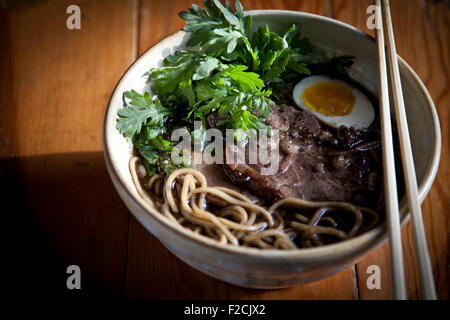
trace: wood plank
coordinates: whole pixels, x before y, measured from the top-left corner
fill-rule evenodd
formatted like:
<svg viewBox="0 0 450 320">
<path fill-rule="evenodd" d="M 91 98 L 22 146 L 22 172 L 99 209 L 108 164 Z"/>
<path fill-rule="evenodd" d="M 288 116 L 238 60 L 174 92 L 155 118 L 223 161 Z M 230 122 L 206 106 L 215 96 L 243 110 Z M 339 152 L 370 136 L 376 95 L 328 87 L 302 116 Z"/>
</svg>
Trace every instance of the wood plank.
<svg viewBox="0 0 450 320">
<path fill-rule="evenodd" d="M 11 230 L 12 248 L 5 260 L 11 272 L 9 278 L 18 294 L 65 295 L 121 297 L 124 293 L 128 228 L 128 213 L 112 186 L 104 164 L 102 149 L 102 128 L 105 109 L 114 86 L 126 68 L 136 58 L 136 1 L 77 1 L 82 13 L 81 30 L 67 30 L 66 25 L 66 9 L 73 1 L 9 1 L 1 8 L 0 93 L 1 177 L 5 179 L 7 188 L 1 192 L 15 207 L 8 208 Z M 81 266 L 82 288 L 80 292 L 69 292 L 66 287 L 66 267 L 72 264 Z"/>
<path fill-rule="evenodd" d="M 249 290 L 233 286 L 209 277 L 191 268 L 179 260 L 163 247 L 161 243 L 144 229 L 135 219 L 131 217 L 130 226 L 128 261 L 127 284 L 126 294 L 128 298 L 147 299 L 352 299 L 357 298 L 355 271 L 352 267 L 330 278 L 314 283 L 281 290 Z M 140 6 L 139 55 L 144 52 L 155 43 L 183 26 L 183 21 L 176 15 L 179 11 L 184 10 L 193 2 L 201 5 L 201 1 L 179 0 L 168 0 L 162 2 L 142 1 Z M 326 15 L 324 1 L 269 1 L 253 1 L 242 1 L 245 9 L 283 9 L 310 12 Z"/>
<path fill-rule="evenodd" d="M 440 168 L 434 184 L 422 207 L 429 249 L 433 265 L 436 285 L 440 299 L 447 299 L 449 282 L 447 261 L 449 256 L 448 245 L 448 234 L 449 230 L 448 219 L 450 192 L 448 188 L 449 174 L 449 164 L 445 160 L 449 155 L 449 137 L 448 133 L 449 113 L 449 44 L 449 21 L 450 13 L 443 3 L 429 3 L 424 7 L 422 1 L 416 1 L 396 0 L 391 2 L 391 7 L 398 54 L 406 60 L 424 82 L 434 100 L 441 121 L 442 143 L 442 151 Z M 361 261 L 357 266 L 361 299 L 392 299 L 390 279 L 389 255 L 388 246 L 384 245 Z M 371 1 L 353 1 L 333 0 L 333 9 L 335 18 L 351 24 L 367 32 L 365 11 Z M 415 262 L 410 222 L 402 231 L 408 297 L 412 299 L 420 298 L 417 266 Z M 369 265 L 376 265 L 380 266 L 382 277 L 381 290 L 368 290 L 366 284 L 367 276 L 366 271 Z"/>
</svg>

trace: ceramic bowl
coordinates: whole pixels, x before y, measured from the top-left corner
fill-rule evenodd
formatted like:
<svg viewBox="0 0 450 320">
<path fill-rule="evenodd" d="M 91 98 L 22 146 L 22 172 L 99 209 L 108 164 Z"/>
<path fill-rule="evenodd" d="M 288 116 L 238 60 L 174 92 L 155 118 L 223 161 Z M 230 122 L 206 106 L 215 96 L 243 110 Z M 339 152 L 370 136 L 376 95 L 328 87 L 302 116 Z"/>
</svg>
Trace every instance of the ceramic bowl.
<svg viewBox="0 0 450 320">
<path fill-rule="evenodd" d="M 117 112 L 122 106 L 122 95 L 124 91 L 132 89 L 143 92 L 147 88 L 146 75 L 150 68 L 160 66 L 164 57 L 183 47 L 189 35 L 183 31 L 179 31 L 164 39 L 145 52 L 123 75 L 112 94 L 106 113 L 104 125 L 104 153 L 108 170 L 115 187 L 128 208 L 135 217 L 147 230 L 161 241 L 173 254 L 192 267 L 217 279 L 240 286 L 252 288 L 281 288 L 318 280 L 332 275 L 355 263 L 364 256 L 387 240 L 387 231 L 384 225 L 378 227 L 351 239 L 322 247 L 284 251 L 280 250 L 263 250 L 220 244 L 169 222 L 166 218 L 146 204 L 137 193 L 128 168 L 132 147 L 115 129 Z M 355 56 L 355 62 L 349 72 L 350 76 L 378 97 L 377 47 L 374 39 L 352 26 L 321 16 L 298 12 L 274 10 L 247 11 L 253 18 L 255 28 L 267 23 L 271 30 L 281 32 L 291 25 L 301 23 L 302 36 L 308 37 L 315 49 L 316 54 L 325 56 L 350 55 Z M 424 200 L 434 180 L 438 167 L 441 143 L 439 122 L 433 102 L 424 85 L 410 66 L 400 58 L 399 63 L 419 189 L 419 201 Z M 403 198 L 401 205 L 402 223 L 408 220 L 407 207 Z"/>
</svg>

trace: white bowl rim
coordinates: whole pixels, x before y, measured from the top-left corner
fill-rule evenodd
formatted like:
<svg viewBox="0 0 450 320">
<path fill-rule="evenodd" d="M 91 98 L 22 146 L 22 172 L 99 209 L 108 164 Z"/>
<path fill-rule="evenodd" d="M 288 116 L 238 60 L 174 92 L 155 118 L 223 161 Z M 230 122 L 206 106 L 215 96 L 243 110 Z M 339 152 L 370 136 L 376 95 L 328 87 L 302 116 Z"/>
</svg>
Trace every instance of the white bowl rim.
<svg viewBox="0 0 450 320">
<path fill-rule="evenodd" d="M 110 148 L 108 147 L 107 122 L 113 97 L 118 94 L 117 89 L 128 75 L 136 68 L 139 63 L 152 49 L 165 43 L 172 39 L 180 36 L 186 32 L 179 30 L 154 44 L 132 63 L 118 81 L 111 95 L 105 114 L 103 134 L 104 155 L 108 170 L 113 179 L 119 182 L 121 188 L 140 210 L 156 219 L 162 227 L 183 236 L 186 240 L 195 242 L 201 245 L 227 253 L 263 259 L 281 258 L 290 259 L 302 259 L 349 252 L 356 250 L 361 244 L 374 242 L 374 246 L 378 246 L 387 240 L 387 230 L 384 224 L 350 239 L 345 240 L 324 246 L 311 248 L 302 248 L 291 250 L 263 249 L 222 244 L 212 239 L 200 236 L 188 229 L 172 223 L 160 213 L 150 207 L 139 197 L 135 197 L 127 188 L 123 178 L 120 174 L 115 162 L 111 160 Z M 441 133 L 438 115 L 431 97 L 427 89 L 420 78 L 404 59 L 399 56 L 399 66 L 406 67 L 407 71 L 412 75 L 426 99 L 429 110 L 432 116 L 435 129 L 434 135 L 435 139 L 432 161 L 428 165 L 424 179 L 419 188 L 419 202 L 423 202 L 431 187 L 436 176 L 439 164 L 441 149 Z M 244 13 L 248 14 L 268 16 L 281 14 L 316 19 L 339 25 L 356 33 L 361 37 L 374 41 L 374 38 L 357 28 L 343 22 L 326 17 L 310 13 L 286 10 L 251 10 Z M 410 219 L 410 213 L 402 215 L 402 226 Z M 407 209 L 407 203 L 400 210 L 404 213 Z M 144 220 L 150 217 L 140 217 Z"/>
</svg>

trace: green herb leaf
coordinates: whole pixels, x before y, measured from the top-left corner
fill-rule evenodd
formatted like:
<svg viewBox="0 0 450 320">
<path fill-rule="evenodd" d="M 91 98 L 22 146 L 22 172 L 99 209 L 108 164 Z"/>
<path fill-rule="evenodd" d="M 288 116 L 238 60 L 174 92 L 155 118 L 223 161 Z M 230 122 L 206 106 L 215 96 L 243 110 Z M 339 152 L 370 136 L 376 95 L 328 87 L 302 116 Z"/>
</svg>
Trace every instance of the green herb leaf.
<svg viewBox="0 0 450 320">
<path fill-rule="evenodd" d="M 124 92 L 124 97 L 131 99 L 130 106 L 126 106 L 119 110 L 116 127 L 123 136 L 130 139 L 135 135 L 140 133 L 143 125 L 145 124 L 149 126 L 156 126 L 161 127 L 164 123 L 164 119 L 172 113 L 170 110 L 162 106 L 159 100 L 152 101 L 150 94 L 147 92 L 143 95 L 141 95 L 134 90 Z"/>
<path fill-rule="evenodd" d="M 264 83 L 257 73 L 251 72 L 245 72 L 248 68 L 247 66 L 242 65 L 230 66 L 222 75 L 227 76 L 234 80 L 240 87 L 244 91 L 256 91 L 260 89 L 264 86 Z"/>
</svg>

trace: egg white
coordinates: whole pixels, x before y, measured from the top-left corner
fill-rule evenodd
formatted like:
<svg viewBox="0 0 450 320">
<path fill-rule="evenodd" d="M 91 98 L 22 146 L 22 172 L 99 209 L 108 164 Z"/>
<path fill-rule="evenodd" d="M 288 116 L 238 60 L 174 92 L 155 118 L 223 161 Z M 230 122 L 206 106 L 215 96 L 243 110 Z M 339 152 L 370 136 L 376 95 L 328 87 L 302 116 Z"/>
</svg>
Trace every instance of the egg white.
<svg viewBox="0 0 450 320">
<path fill-rule="evenodd" d="M 304 78 L 295 85 L 293 92 L 293 98 L 295 102 L 299 107 L 312 113 L 319 119 L 331 127 L 338 128 L 343 125 L 349 128 L 353 127 L 356 129 L 367 129 L 373 123 L 375 116 L 375 111 L 373 105 L 367 97 L 360 90 L 344 81 L 330 78 L 330 77 L 322 75 L 315 75 Z M 317 83 L 321 83 L 322 82 L 333 82 L 341 84 L 348 88 L 351 91 L 355 98 L 355 103 L 352 110 L 349 114 L 342 116 L 329 116 L 310 109 L 308 107 L 303 101 L 302 96 L 305 89 Z"/>
</svg>

